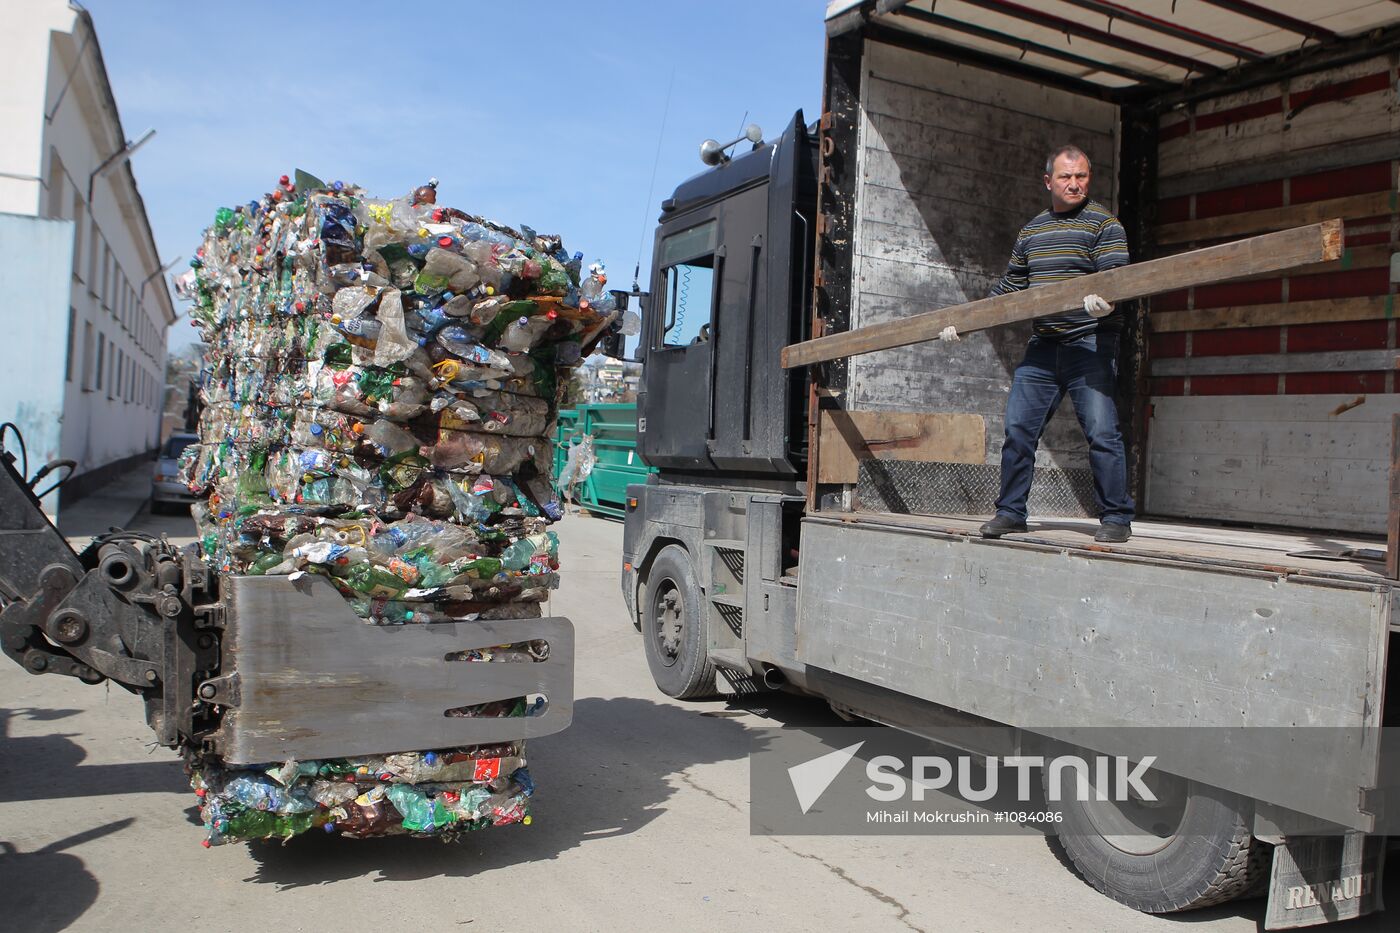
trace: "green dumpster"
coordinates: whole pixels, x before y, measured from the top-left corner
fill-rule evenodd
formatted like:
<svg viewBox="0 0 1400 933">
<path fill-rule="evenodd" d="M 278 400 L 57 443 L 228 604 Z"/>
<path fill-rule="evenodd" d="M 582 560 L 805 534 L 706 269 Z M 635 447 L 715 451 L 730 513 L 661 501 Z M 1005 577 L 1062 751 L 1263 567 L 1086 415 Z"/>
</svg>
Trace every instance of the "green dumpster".
<svg viewBox="0 0 1400 933">
<path fill-rule="evenodd" d="M 591 403 L 559 411 L 553 458 L 553 474 L 556 484 L 566 461 L 569 447 L 587 437 L 591 437 L 596 461 L 588 478 L 576 487 L 577 504 L 591 511 L 616 517 L 624 516 L 627 485 L 645 482 L 648 473 L 656 472 L 643 462 L 637 449 L 636 403 Z"/>
</svg>

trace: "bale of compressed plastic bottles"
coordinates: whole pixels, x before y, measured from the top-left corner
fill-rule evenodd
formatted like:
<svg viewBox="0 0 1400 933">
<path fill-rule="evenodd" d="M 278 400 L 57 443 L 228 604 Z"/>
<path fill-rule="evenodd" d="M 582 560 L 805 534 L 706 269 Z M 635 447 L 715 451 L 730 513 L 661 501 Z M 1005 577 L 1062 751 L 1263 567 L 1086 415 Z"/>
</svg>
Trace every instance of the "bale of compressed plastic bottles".
<svg viewBox="0 0 1400 933">
<path fill-rule="evenodd" d="M 617 314 L 600 264 L 583 271 L 581 254 L 568 255 L 559 238 L 505 227 L 436 203 L 436 181 L 400 198 L 380 200 L 341 182 L 327 185 L 300 172 L 255 202 L 219 210 L 181 286 L 196 301 L 192 316 L 206 344 L 199 445 L 186 451 L 182 475 L 201 500 L 192 507 L 204 558 L 220 572 L 235 574 L 321 574 L 331 581 L 367 625 L 535 617 L 558 578 L 558 541 L 547 526 L 563 516 L 548 476 L 559 386 Z M 530 779 L 521 742 L 498 746 L 401 752 L 366 759 L 274 762 L 240 770 L 194 754 L 193 784 L 200 798 L 209 844 L 295 834 L 318 826 L 354 837 L 399 832 L 439 834 L 529 820 Z M 532 662 L 543 655 L 543 644 L 502 646 L 466 660 Z M 524 698 L 459 710 L 463 716 L 522 716 L 532 709 Z"/>
</svg>

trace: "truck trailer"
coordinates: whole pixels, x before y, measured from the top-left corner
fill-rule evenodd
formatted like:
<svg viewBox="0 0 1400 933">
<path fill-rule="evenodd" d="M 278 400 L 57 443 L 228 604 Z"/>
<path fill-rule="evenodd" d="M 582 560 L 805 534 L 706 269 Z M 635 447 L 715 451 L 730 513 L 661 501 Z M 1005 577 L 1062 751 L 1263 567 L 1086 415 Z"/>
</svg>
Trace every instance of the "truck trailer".
<svg viewBox="0 0 1400 933">
<path fill-rule="evenodd" d="M 1375 910 L 1386 844 L 1382 728 L 1400 722 L 1391 651 L 1397 644 L 1400 396 L 1396 394 L 1400 8 L 1390 4 L 1194 2 L 1168 5 L 1061 0 L 1029 6 L 1002 0 L 869 0 L 828 5 L 822 112 L 811 122 L 799 111 L 780 136 L 733 155 L 706 146 L 708 167 L 662 202 L 640 339 L 639 452 L 658 472 L 628 491 L 621 587 L 659 690 L 678 699 L 713 695 L 719 675 L 735 691 L 783 688 L 822 697 L 839 712 L 956 744 L 964 726 L 994 726 L 1013 739 L 1063 736 L 1087 727 L 1161 738 L 1173 789 L 1145 825 L 1131 803 L 1062 803 L 1077 831 L 1060 837 L 1069 862 L 1098 891 L 1141 910 L 1170 913 L 1269 889 L 1269 929 L 1320 923 Z M 1002 274 L 1019 227 L 1047 205 L 1040 167 L 1064 143 L 1080 147 L 1093 160 L 1092 196 L 1117 212 L 1135 262 L 1335 218 L 1345 227 L 1338 259 L 1158 293 L 1126 305 L 1117 402 L 1139 514 L 1128 543 L 1094 542 L 1097 510 L 1084 442 L 1069 410 L 1051 419 L 1038 451 L 1029 532 L 989 540 L 978 535 L 997 494 L 1007 392 L 1030 322 L 783 368 L 784 349 L 983 299 Z"/>
</svg>

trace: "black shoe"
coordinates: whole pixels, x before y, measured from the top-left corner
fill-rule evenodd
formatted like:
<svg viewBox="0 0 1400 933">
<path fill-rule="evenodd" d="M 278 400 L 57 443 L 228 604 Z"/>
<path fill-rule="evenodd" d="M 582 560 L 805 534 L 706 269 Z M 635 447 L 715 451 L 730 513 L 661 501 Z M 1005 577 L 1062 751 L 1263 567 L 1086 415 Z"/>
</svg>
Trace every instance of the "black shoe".
<svg viewBox="0 0 1400 933">
<path fill-rule="evenodd" d="M 1129 540 L 1131 536 L 1131 526 L 1127 524 L 1102 522 L 1094 536 L 1095 542 L 1112 543 L 1123 543 Z"/>
<path fill-rule="evenodd" d="M 998 538 L 1009 533 L 1027 532 L 1028 528 L 1025 522 L 1001 515 L 997 515 L 980 527 L 980 534 L 986 538 Z"/>
</svg>

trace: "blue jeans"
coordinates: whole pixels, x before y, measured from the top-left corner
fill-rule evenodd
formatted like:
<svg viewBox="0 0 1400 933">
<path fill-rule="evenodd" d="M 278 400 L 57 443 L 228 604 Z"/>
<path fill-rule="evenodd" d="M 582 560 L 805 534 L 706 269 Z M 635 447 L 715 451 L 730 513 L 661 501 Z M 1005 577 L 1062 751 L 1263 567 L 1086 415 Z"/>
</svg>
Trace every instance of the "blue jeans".
<svg viewBox="0 0 1400 933">
<path fill-rule="evenodd" d="M 1103 523 L 1131 524 L 1135 507 L 1127 487 L 1126 457 L 1114 400 L 1117 371 L 1118 334 L 1099 332 L 1061 342 L 1032 336 L 1023 362 L 1016 368 L 1006 411 L 1006 436 L 1001 465 L 1001 492 L 996 504 L 997 514 L 1025 522 L 1027 499 L 1032 483 L 1036 450 L 1045 426 L 1065 395 L 1069 395 L 1089 445 L 1089 460 Z"/>
</svg>

